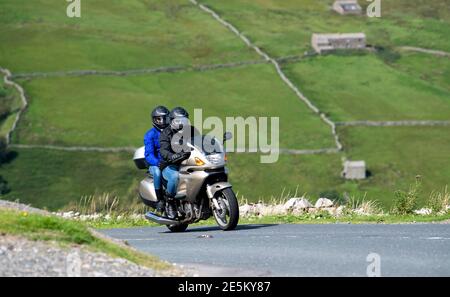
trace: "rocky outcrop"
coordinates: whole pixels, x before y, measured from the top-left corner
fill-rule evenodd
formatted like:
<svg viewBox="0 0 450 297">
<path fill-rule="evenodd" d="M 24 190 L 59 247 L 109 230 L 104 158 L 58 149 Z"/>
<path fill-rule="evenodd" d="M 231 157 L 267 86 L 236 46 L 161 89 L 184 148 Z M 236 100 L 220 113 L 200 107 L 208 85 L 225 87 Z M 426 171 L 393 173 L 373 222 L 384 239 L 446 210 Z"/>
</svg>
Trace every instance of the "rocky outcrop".
<svg viewBox="0 0 450 297">
<path fill-rule="evenodd" d="M 332 207 L 334 202 L 327 198 L 319 198 L 316 202 L 314 206 L 316 208 L 323 208 Z"/>
<path fill-rule="evenodd" d="M 344 207 L 342 206 L 336 207 L 331 199 L 323 198 L 319 198 L 314 205 L 307 199 L 303 197 L 295 198 L 291 198 L 282 204 L 265 204 L 261 202 L 254 204 L 245 204 L 239 207 L 241 217 L 260 216 L 258 217 L 267 216 L 286 215 L 291 214 L 298 215 L 308 213 L 316 213 L 321 211 L 325 211 L 332 215 L 336 215 L 337 216 L 342 215 Z"/>
<path fill-rule="evenodd" d="M 414 214 L 421 215 L 428 215 L 432 214 L 432 210 L 428 208 L 421 208 L 423 209 L 416 210 L 415 209 Z"/>
</svg>

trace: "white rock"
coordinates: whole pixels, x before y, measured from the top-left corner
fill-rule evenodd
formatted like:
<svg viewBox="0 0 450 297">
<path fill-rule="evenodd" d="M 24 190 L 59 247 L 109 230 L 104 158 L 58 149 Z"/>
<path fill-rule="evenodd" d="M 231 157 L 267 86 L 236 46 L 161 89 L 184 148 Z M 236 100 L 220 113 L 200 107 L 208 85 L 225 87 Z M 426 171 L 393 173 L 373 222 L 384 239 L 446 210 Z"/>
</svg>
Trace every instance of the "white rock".
<svg viewBox="0 0 450 297">
<path fill-rule="evenodd" d="M 265 205 L 261 211 L 261 215 L 265 216 L 272 215 L 281 215 L 286 214 L 286 212 L 284 206 L 281 204 L 277 204 L 279 205 Z"/>
<path fill-rule="evenodd" d="M 74 212 L 72 211 L 68 211 L 70 212 L 64 212 L 62 215 L 63 218 L 70 218 L 74 217 Z"/>
<path fill-rule="evenodd" d="M 334 216 L 336 216 L 337 210 L 337 208 L 335 207 L 325 207 L 321 208 L 321 210 L 326 211 L 331 215 Z"/>
<path fill-rule="evenodd" d="M 315 206 L 317 208 L 324 208 L 331 207 L 333 206 L 333 202 L 330 199 L 326 198 L 320 198 L 316 201 Z"/>
<path fill-rule="evenodd" d="M 258 216 L 263 214 L 261 213 L 263 213 L 265 208 L 264 204 L 260 203 L 258 203 L 253 206 L 253 214 Z"/>
<path fill-rule="evenodd" d="M 246 217 L 251 215 L 252 211 L 252 206 L 248 204 L 246 204 L 239 207 L 239 212 L 240 216 Z"/>
<path fill-rule="evenodd" d="M 298 199 L 302 199 L 300 198 L 292 198 L 288 200 L 284 205 L 284 207 L 286 210 L 291 209 L 292 209 Z"/>
<path fill-rule="evenodd" d="M 298 211 L 305 210 L 314 206 L 306 199 L 304 198 L 290 198 L 284 205 L 284 209 L 287 211 Z"/>
<path fill-rule="evenodd" d="M 342 216 L 344 212 L 345 208 L 344 206 L 339 206 L 336 210 L 336 211 L 335 215 L 338 216 Z"/>
<path fill-rule="evenodd" d="M 102 214 L 96 213 L 97 214 L 92 214 L 90 217 L 90 219 L 95 220 L 102 218 Z"/>
<path fill-rule="evenodd" d="M 319 209 L 312 207 L 308 209 L 307 212 L 311 214 L 317 213 L 319 210 Z"/>
<path fill-rule="evenodd" d="M 281 204 L 277 204 L 279 205 L 275 205 L 272 209 L 272 215 L 282 215 L 286 214 L 286 212 L 284 206 Z"/>
<path fill-rule="evenodd" d="M 432 210 L 428 208 L 421 208 L 423 209 L 415 210 L 414 212 L 415 214 L 422 215 L 430 215 L 432 212 Z"/>
<path fill-rule="evenodd" d="M 371 214 L 366 212 L 365 211 L 363 208 L 356 208 L 358 209 L 354 209 L 353 212 L 354 213 L 358 215 L 367 216 Z"/>
</svg>

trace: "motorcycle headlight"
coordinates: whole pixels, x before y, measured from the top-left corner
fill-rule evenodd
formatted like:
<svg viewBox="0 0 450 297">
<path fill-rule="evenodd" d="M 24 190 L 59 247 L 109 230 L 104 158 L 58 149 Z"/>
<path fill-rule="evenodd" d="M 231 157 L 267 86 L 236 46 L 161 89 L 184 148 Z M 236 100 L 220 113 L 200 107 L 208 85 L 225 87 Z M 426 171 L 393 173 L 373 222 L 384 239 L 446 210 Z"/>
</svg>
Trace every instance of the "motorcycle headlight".
<svg viewBox="0 0 450 297">
<path fill-rule="evenodd" d="M 218 154 L 214 154 L 206 155 L 206 159 L 211 163 L 215 165 L 223 164 L 224 163 L 224 159 L 223 154 L 217 153 Z"/>
</svg>

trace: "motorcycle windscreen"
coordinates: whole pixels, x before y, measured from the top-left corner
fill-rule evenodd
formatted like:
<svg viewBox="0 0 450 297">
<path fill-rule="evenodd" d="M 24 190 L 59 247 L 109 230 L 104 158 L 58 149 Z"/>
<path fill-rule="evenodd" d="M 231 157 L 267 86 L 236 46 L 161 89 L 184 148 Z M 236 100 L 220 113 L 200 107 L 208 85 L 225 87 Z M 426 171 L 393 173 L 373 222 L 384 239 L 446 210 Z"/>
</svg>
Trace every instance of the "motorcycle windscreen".
<svg viewBox="0 0 450 297">
<path fill-rule="evenodd" d="M 198 149 L 204 153 L 206 155 L 214 154 L 223 153 L 223 147 L 221 143 L 214 136 L 208 135 L 203 135 L 201 136 L 197 136 L 193 138 L 193 145 Z"/>
</svg>

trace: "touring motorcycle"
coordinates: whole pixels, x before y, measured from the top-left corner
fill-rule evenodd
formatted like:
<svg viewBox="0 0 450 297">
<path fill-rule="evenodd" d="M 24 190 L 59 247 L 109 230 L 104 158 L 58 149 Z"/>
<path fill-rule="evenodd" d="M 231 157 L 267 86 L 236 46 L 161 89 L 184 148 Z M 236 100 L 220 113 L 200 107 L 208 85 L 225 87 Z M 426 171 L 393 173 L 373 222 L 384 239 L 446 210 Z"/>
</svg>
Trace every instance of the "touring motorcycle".
<svg viewBox="0 0 450 297">
<path fill-rule="evenodd" d="M 226 167 L 226 155 L 224 149 L 224 145 L 212 136 L 199 135 L 194 137 L 187 145 L 191 150 L 190 157 L 182 162 L 179 169 L 179 182 L 175 202 L 178 216 L 174 219 L 167 218 L 164 210 L 161 216 L 151 211 L 146 213 L 145 217 L 149 220 L 168 227 L 171 232 L 182 232 L 186 230 L 189 224 L 195 223 L 201 220 L 205 220 L 213 216 L 219 227 L 223 230 L 232 230 L 237 227 L 239 216 L 239 209 L 237 199 L 231 185 L 228 181 L 228 171 Z M 145 147 L 140 147 L 134 154 L 134 162 L 138 169 L 146 169 L 146 176 L 139 184 L 139 195 L 145 205 L 156 210 L 158 201 L 153 182 L 153 177 L 148 170 L 149 166 L 145 158 Z M 226 132 L 224 136 L 224 141 L 232 138 L 231 132 Z M 163 187 L 167 186 L 167 181 L 162 178 Z M 204 144 L 208 144 L 207 149 Z"/>
</svg>

